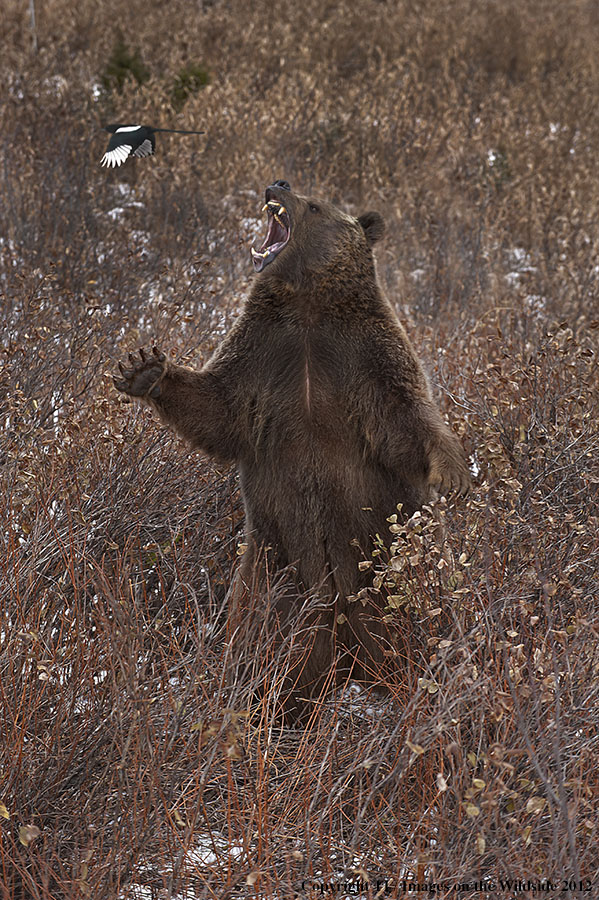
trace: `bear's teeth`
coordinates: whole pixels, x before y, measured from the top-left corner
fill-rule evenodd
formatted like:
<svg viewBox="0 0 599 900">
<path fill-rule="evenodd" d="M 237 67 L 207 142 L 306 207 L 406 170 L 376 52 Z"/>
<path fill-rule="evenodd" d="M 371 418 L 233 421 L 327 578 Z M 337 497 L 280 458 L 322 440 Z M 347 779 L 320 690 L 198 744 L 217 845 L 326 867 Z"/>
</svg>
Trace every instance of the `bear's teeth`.
<svg viewBox="0 0 599 900">
<path fill-rule="evenodd" d="M 275 217 L 279 223 L 285 227 L 281 221 L 276 217 L 283 214 L 287 214 L 287 209 L 276 200 L 269 200 L 262 208 L 262 212 L 267 211 L 272 212 Z"/>
<path fill-rule="evenodd" d="M 267 250 L 262 253 L 261 253 L 257 251 L 252 247 L 251 249 L 251 253 L 253 257 L 258 258 L 266 258 L 269 254 L 269 250 Z"/>
<path fill-rule="evenodd" d="M 280 219 L 278 214 L 276 213 L 274 213 L 274 217 L 277 222 L 284 228 L 286 227 L 281 219 Z"/>
</svg>

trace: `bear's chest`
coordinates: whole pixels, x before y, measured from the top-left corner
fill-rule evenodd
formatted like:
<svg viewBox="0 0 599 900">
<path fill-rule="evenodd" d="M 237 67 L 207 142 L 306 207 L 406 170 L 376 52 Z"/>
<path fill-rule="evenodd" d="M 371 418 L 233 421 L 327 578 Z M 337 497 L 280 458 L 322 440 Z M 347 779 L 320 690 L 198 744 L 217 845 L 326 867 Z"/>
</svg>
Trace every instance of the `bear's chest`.
<svg viewBox="0 0 599 900">
<path fill-rule="evenodd" d="M 299 445 L 329 445 L 348 433 L 355 423 L 350 424 L 352 388 L 349 355 L 340 350 L 339 342 L 334 340 L 330 330 L 321 328 L 317 329 L 296 329 L 265 336 L 260 348 L 261 356 L 260 365 L 255 368 L 248 404 L 249 429 L 256 454 L 267 449 L 284 453 Z"/>
<path fill-rule="evenodd" d="M 305 330 L 302 334 L 290 336 L 284 344 L 283 352 L 279 355 L 274 353 L 272 365 L 265 368 L 265 376 L 257 387 L 265 402 L 273 403 L 294 421 L 308 426 L 316 422 L 324 425 L 323 418 L 333 417 L 343 404 L 344 397 L 348 392 L 348 381 L 347 362 L 327 335 Z"/>
</svg>

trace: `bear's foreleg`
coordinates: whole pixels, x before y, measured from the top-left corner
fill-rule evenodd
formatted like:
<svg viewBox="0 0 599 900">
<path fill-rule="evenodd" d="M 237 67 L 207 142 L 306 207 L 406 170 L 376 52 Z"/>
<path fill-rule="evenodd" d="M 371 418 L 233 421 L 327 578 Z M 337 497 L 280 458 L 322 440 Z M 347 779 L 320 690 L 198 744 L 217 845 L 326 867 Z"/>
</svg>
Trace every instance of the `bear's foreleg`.
<svg viewBox="0 0 599 900">
<path fill-rule="evenodd" d="M 427 479 L 429 486 L 440 494 L 455 493 L 459 495 L 467 494 L 471 486 L 471 477 L 463 447 L 455 434 L 442 420 L 440 414 L 432 415 L 425 433 L 425 451 L 427 459 L 428 475 Z"/>
<path fill-rule="evenodd" d="M 129 354 L 129 367 L 119 364 L 120 376 L 112 378 L 118 390 L 151 406 L 165 423 L 171 425 L 185 439 L 208 454 L 226 460 L 234 460 L 237 455 L 239 438 L 223 386 L 217 376 L 206 370 L 197 371 L 169 362 L 164 354 L 155 347 L 150 351 L 139 350 L 139 357 Z"/>
</svg>

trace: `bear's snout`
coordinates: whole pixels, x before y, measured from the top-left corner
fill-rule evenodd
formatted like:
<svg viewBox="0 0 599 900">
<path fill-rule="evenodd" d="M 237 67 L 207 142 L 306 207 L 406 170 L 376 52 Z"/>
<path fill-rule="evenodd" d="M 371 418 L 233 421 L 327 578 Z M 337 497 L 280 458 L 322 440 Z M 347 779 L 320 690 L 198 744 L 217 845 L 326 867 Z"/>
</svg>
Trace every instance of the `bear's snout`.
<svg viewBox="0 0 599 900">
<path fill-rule="evenodd" d="M 291 190 L 289 182 L 285 180 L 277 180 L 271 185 L 274 187 L 278 187 L 283 189 L 289 191 Z"/>
</svg>

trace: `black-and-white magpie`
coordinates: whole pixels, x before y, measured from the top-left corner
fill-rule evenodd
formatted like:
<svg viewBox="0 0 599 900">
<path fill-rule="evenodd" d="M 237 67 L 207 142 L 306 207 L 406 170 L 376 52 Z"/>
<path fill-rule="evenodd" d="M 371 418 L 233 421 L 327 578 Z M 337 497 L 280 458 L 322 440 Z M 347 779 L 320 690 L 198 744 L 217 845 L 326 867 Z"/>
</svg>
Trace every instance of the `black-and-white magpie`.
<svg viewBox="0 0 599 900">
<path fill-rule="evenodd" d="M 159 128 L 148 126 L 124 124 L 110 124 L 104 126 L 104 130 L 112 133 L 107 149 L 101 161 L 102 166 L 112 167 L 119 166 L 130 156 L 143 157 L 153 155 L 155 151 L 155 133 L 162 132 L 181 134 L 204 134 L 204 131 L 188 131 Z"/>
</svg>

